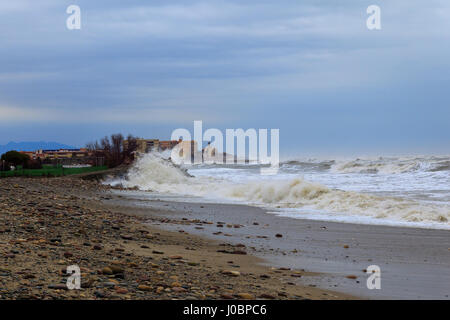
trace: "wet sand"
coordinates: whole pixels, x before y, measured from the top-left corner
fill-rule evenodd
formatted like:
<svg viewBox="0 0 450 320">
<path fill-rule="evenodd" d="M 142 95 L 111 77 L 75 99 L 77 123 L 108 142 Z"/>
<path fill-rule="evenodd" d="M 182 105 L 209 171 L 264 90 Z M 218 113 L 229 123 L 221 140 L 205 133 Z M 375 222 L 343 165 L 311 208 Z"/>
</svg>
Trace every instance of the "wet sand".
<svg viewBox="0 0 450 320">
<path fill-rule="evenodd" d="M 314 276 L 295 279 L 298 284 L 333 290 L 363 298 L 378 299 L 450 299 L 450 231 L 440 230 L 372 225 L 363 225 L 296 219 L 276 216 L 260 208 L 230 204 L 197 203 L 158 199 L 151 193 L 114 191 L 118 196 L 110 200 L 110 204 L 146 208 L 138 211 L 145 216 L 157 216 L 171 220 L 156 223 L 159 228 L 181 231 L 235 244 L 241 243 L 250 248 L 252 254 L 264 259 L 264 263 L 271 266 L 301 269 L 319 274 Z M 366 283 L 368 275 L 364 270 L 370 265 L 378 265 L 381 269 L 381 289 L 368 289 Z M 185 223 L 197 219 L 207 223 Z"/>
</svg>

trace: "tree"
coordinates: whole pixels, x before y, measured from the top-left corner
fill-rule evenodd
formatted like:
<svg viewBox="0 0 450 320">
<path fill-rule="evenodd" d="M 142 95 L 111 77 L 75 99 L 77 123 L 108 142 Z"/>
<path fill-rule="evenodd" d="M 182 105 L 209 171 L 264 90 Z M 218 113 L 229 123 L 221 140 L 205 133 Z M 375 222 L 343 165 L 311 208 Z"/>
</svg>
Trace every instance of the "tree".
<svg viewBox="0 0 450 320">
<path fill-rule="evenodd" d="M 122 157 L 123 145 L 123 141 L 124 139 L 122 134 L 118 133 L 119 134 L 115 134 L 111 135 L 111 152 L 112 156 L 113 166 L 116 166 L 121 164 L 123 159 Z"/>
<path fill-rule="evenodd" d="M 97 141 L 93 142 L 90 142 L 86 144 L 86 149 L 89 151 L 95 152 L 96 151 L 99 149 L 99 146 Z"/>
<path fill-rule="evenodd" d="M 31 158 L 27 155 L 16 151 L 9 151 L 7 152 L 1 156 L 1 160 L 16 167 L 19 165 L 25 166 L 30 159 Z"/>
<path fill-rule="evenodd" d="M 110 152 L 111 150 L 111 144 L 109 138 L 110 137 L 104 136 L 106 137 L 102 138 L 100 142 L 101 148 L 102 149 L 106 152 Z"/>
<path fill-rule="evenodd" d="M 124 144 L 124 157 L 125 159 L 134 160 L 134 153 L 137 149 L 138 148 L 137 137 L 132 136 L 134 135 L 129 134 L 126 141 L 126 147 Z"/>
<path fill-rule="evenodd" d="M 94 159 L 92 159 L 91 164 L 96 166 L 105 164 L 104 160 L 105 158 L 105 154 L 98 141 L 94 141 L 96 142 L 90 142 L 86 144 L 86 148 L 91 155 L 93 155 Z"/>
<path fill-rule="evenodd" d="M 111 147 L 111 143 L 110 142 L 109 137 L 106 136 L 100 140 L 100 147 L 103 152 L 105 159 L 105 163 L 108 167 L 112 167 Z"/>
<path fill-rule="evenodd" d="M 37 160 L 27 160 L 29 161 L 25 162 L 24 167 L 26 169 L 42 169 L 42 162 L 40 158 L 35 159 Z"/>
<path fill-rule="evenodd" d="M 129 164 L 133 158 L 134 151 L 136 151 L 138 146 L 137 142 L 137 138 L 129 134 L 126 141 L 121 133 L 113 134 L 112 133 L 111 137 L 106 136 L 100 140 L 100 143 L 96 141 L 87 143 L 86 147 L 89 151 L 93 152 L 96 157 L 100 156 L 104 157 L 106 165 L 110 167 L 115 167 L 122 164 Z"/>
</svg>

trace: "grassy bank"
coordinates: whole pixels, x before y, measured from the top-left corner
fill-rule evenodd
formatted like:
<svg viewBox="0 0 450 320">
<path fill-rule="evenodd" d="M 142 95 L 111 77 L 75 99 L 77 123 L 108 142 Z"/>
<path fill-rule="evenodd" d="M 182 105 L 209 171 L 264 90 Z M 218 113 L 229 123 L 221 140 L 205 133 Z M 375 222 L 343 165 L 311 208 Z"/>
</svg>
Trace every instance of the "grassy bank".
<svg viewBox="0 0 450 320">
<path fill-rule="evenodd" d="M 102 171 L 109 168 L 106 166 L 98 166 L 82 168 L 63 168 L 62 166 L 56 167 L 51 167 L 45 166 L 41 169 L 23 169 L 19 168 L 13 171 L 0 171 L 0 178 L 6 177 L 23 176 L 27 177 L 50 176 L 54 177 L 59 176 L 63 176 L 77 174 L 93 172 Z"/>
</svg>

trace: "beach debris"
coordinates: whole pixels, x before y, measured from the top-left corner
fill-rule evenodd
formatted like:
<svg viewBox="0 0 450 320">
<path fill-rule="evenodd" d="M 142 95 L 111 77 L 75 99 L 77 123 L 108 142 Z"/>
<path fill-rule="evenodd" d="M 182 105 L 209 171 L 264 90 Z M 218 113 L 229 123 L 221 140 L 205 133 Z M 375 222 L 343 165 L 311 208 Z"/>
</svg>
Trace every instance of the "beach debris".
<svg viewBox="0 0 450 320">
<path fill-rule="evenodd" d="M 124 273 L 124 269 L 116 265 L 113 265 L 109 266 L 109 267 L 113 274 L 120 274 Z M 136 264 L 132 264 L 129 266 L 137 266 Z"/>
<path fill-rule="evenodd" d="M 128 292 L 129 291 L 125 288 L 120 287 L 116 287 L 115 290 L 116 293 L 123 294 L 127 294 Z"/>
<path fill-rule="evenodd" d="M 152 289 L 153 288 L 147 285 L 142 284 L 138 286 L 137 289 L 143 291 L 151 291 Z"/>
<path fill-rule="evenodd" d="M 68 290 L 68 288 L 66 284 L 50 284 L 52 285 L 48 285 L 49 290 L 50 289 L 59 290 Z"/>
<path fill-rule="evenodd" d="M 242 250 L 229 250 L 221 249 L 216 251 L 220 253 L 233 254 L 245 255 L 248 253 Z"/>
<path fill-rule="evenodd" d="M 238 293 L 237 296 L 242 299 L 249 300 L 255 299 L 254 298 L 254 296 L 248 293 Z"/>
<path fill-rule="evenodd" d="M 112 269 L 108 267 L 104 267 L 101 271 L 102 274 L 110 275 L 114 274 L 113 273 Z"/>
<path fill-rule="evenodd" d="M 229 270 L 223 270 L 221 273 L 225 275 L 227 275 L 235 277 L 240 276 L 240 272 L 239 271 Z"/>
</svg>

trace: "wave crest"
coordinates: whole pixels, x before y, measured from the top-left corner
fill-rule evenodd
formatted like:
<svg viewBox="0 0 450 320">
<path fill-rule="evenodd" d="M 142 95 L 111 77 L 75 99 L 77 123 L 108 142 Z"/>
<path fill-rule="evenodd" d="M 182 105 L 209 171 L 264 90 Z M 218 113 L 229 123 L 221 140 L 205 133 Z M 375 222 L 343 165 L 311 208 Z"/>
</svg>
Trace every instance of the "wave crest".
<svg viewBox="0 0 450 320">
<path fill-rule="evenodd" d="M 331 168 L 332 171 L 338 173 L 359 173 L 374 174 L 378 173 L 383 174 L 397 174 L 420 171 L 423 172 L 428 172 L 445 171 L 450 170 L 450 160 L 447 158 L 426 158 L 396 159 L 387 159 L 382 158 L 375 160 L 365 160 L 359 159 L 348 161 L 341 161 L 334 164 Z"/>
<path fill-rule="evenodd" d="M 395 198 L 381 197 L 356 192 L 331 189 L 319 184 L 308 182 L 302 179 L 296 179 L 289 181 L 275 181 L 268 183 L 250 183 L 232 187 L 227 196 L 229 196 L 254 203 L 275 205 L 280 208 L 300 208 L 318 210 L 333 213 L 362 216 L 376 218 L 384 218 L 414 222 L 428 221 L 429 222 L 448 222 L 450 218 L 450 209 L 447 205 L 422 204 L 415 201 Z"/>
<path fill-rule="evenodd" d="M 142 190 L 158 190 L 158 186 L 172 184 L 186 183 L 189 178 L 185 171 L 171 163 L 169 160 L 165 159 L 157 153 L 148 153 L 138 159 L 131 168 L 128 173 L 123 185 L 129 187 L 137 187 Z"/>
<path fill-rule="evenodd" d="M 226 179 L 219 179 L 211 177 L 191 177 L 182 169 L 156 154 L 150 153 L 138 159 L 128 173 L 126 179 L 120 182 L 127 187 L 137 187 L 141 190 L 149 190 L 158 192 L 232 200 L 238 200 L 248 204 L 270 207 L 283 208 L 298 208 L 304 210 L 320 210 L 332 214 L 342 214 L 348 216 L 358 216 L 416 222 L 436 222 L 447 223 L 450 219 L 450 206 L 446 204 L 424 203 L 412 200 L 378 196 L 362 193 L 332 189 L 317 183 L 307 181 L 300 177 L 286 180 L 260 180 L 237 183 Z M 362 169 L 360 163 L 347 163 L 344 168 L 355 168 Z M 412 168 L 411 164 L 400 168 Z"/>
</svg>

